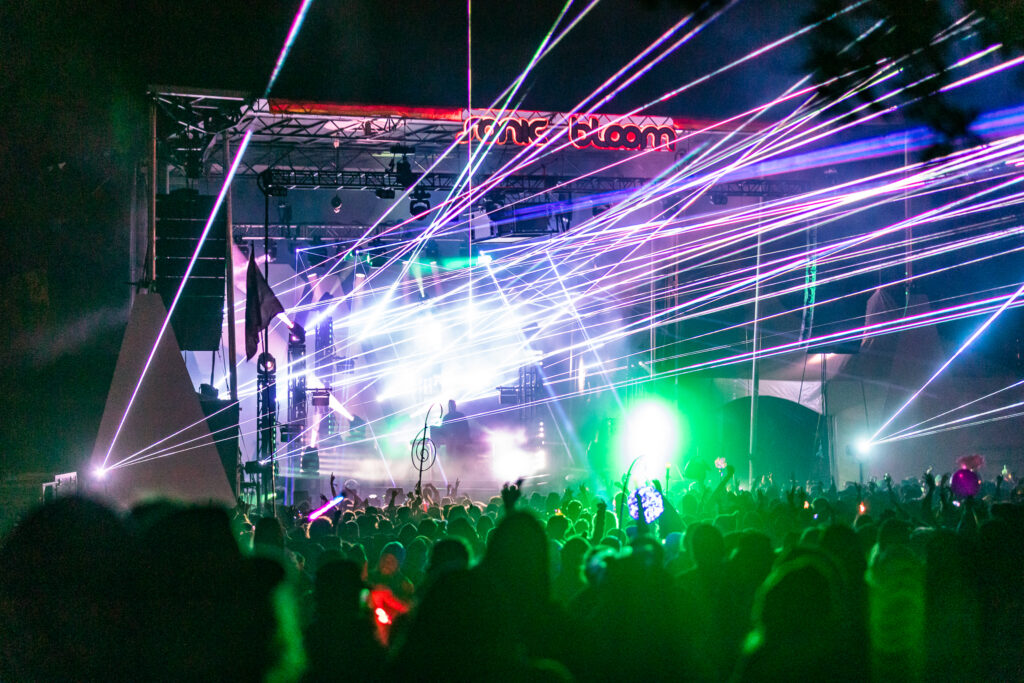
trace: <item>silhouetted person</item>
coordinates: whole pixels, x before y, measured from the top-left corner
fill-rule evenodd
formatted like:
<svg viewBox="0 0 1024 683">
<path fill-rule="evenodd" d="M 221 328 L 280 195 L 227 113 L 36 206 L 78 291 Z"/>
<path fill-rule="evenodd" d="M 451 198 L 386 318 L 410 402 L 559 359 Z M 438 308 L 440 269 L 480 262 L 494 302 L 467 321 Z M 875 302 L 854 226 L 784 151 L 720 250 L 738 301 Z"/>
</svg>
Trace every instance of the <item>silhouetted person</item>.
<svg viewBox="0 0 1024 683">
<path fill-rule="evenodd" d="M 360 598 L 366 586 L 362 580 L 361 569 L 357 563 L 347 560 L 330 560 L 317 570 L 314 591 L 314 619 L 305 630 L 305 643 L 309 666 L 306 680 L 311 682 L 343 680 L 354 681 L 372 681 L 377 679 L 383 666 L 385 650 L 376 638 L 369 610 Z"/>
<path fill-rule="evenodd" d="M 113 512 L 99 504 L 80 498 L 65 498 L 33 511 L 9 534 L 0 551 L 0 681 L 138 680 L 139 649 L 132 642 L 140 627 L 134 580 L 138 577 L 134 559 L 139 555 L 124 525 Z"/>
<path fill-rule="evenodd" d="M 840 681 L 852 683 L 864 681 L 846 659 L 844 636 L 847 626 L 842 620 L 843 613 L 837 601 L 837 572 L 818 557 L 807 555 L 785 562 L 771 575 L 759 591 L 754 610 L 754 631 L 747 643 L 747 648 L 734 676 L 733 681 Z"/>
</svg>

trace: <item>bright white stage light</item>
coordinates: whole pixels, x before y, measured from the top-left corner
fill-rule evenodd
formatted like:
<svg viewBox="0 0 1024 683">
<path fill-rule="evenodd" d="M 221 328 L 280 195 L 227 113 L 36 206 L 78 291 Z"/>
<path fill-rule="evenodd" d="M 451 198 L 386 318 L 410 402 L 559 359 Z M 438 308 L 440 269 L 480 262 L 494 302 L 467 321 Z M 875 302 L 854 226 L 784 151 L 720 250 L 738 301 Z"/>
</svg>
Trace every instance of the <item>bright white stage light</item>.
<svg viewBox="0 0 1024 683">
<path fill-rule="evenodd" d="M 532 475 L 542 471 L 547 465 L 547 456 L 543 448 L 532 448 L 528 446 L 525 433 L 521 430 L 513 432 L 496 430 L 487 433 L 487 438 L 491 447 L 492 471 L 496 478 L 503 481 L 512 481 L 520 477 Z"/>
</svg>

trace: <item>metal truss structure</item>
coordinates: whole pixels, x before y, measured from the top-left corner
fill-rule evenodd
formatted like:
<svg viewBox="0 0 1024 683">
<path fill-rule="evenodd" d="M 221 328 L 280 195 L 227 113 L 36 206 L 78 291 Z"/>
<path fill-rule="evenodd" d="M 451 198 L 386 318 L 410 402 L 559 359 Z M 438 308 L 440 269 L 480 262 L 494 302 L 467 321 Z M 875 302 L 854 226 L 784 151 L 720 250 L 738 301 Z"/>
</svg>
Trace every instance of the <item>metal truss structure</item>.
<svg viewBox="0 0 1024 683">
<path fill-rule="evenodd" d="M 158 157 L 171 168 L 171 174 L 188 179 L 222 176 L 225 162 L 220 148 L 226 138 L 235 146 L 248 129 L 254 134 L 238 174 L 251 177 L 269 172 L 274 183 L 289 189 L 320 189 L 405 190 L 408 178 L 400 179 L 394 168 L 395 158 L 406 158 L 422 170 L 449 148 L 462 130 L 462 121 L 400 117 L 368 107 L 360 116 L 323 113 L 315 107 L 276 111 L 268 100 L 249 98 L 243 93 L 151 86 L 151 96 L 161 114 L 158 129 Z M 550 191 L 570 195 L 589 195 L 639 190 L 650 182 L 650 178 L 579 172 L 569 175 L 564 170 L 578 171 L 577 165 L 565 158 L 582 154 L 616 155 L 616 152 L 569 150 L 553 154 L 551 163 L 501 178 L 490 190 L 515 195 L 534 195 Z M 779 197 L 808 190 L 806 183 L 790 179 L 773 178 L 735 181 L 716 185 L 712 191 L 728 196 Z M 417 187 L 429 191 L 451 191 L 459 176 L 467 154 L 460 149 L 444 158 L 435 171 L 420 178 Z M 522 148 L 495 146 L 492 155 L 499 164 Z M 483 169 L 473 182 L 486 183 L 488 175 Z M 707 133 L 694 138 L 694 145 L 715 134 Z M 564 168 L 562 174 L 550 173 L 556 167 Z"/>
<path fill-rule="evenodd" d="M 497 182 L 489 186 L 489 190 L 519 194 L 537 194 L 551 191 L 584 194 L 600 194 L 639 190 L 652 181 L 646 178 L 591 175 L 580 176 L 518 175 L 505 175 Z M 339 171 L 299 170 L 272 168 L 263 175 L 274 185 L 288 189 L 354 189 L 371 190 L 382 189 L 405 190 L 397 174 L 391 171 Z M 755 179 L 716 184 L 713 191 L 729 196 L 777 197 L 805 191 L 807 183 L 791 180 Z M 434 172 L 422 177 L 415 187 L 430 191 L 451 191 L 462 176 L 457 173 Z M 476 180 L 481 184 L 488 183 L 489 175 Z"/>
</svg>

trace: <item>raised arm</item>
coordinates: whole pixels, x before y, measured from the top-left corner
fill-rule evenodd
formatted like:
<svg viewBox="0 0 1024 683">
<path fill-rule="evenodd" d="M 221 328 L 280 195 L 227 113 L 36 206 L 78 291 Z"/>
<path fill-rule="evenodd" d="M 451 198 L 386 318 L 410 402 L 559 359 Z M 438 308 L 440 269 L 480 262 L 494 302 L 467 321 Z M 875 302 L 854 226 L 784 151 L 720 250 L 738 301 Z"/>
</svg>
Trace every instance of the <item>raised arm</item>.
<svg viewBox="0 0 1024 683">
<path fill-rule="evenodd" d="M 513 511 L 517 502 L 522 494 L 523 478 L 519 478 L 514 484 L 505 483 L 501 491 L 501 495 L 504 506 L 505 513 Z"/>
</svg>

